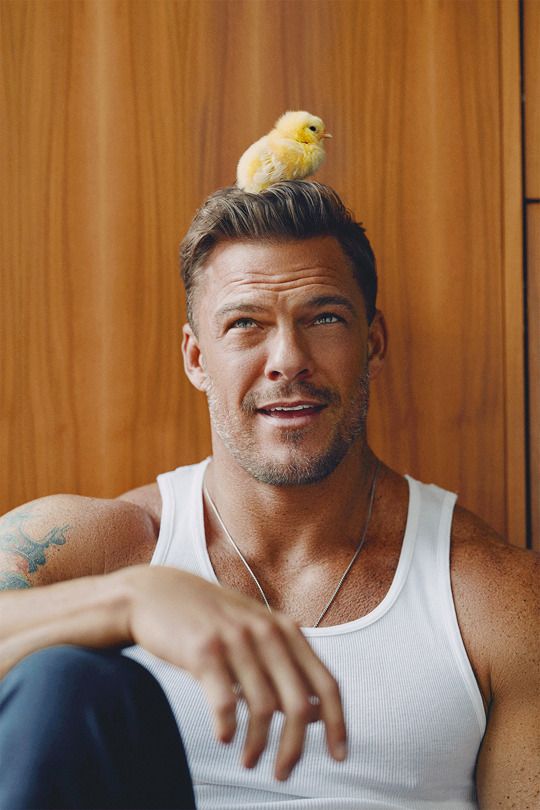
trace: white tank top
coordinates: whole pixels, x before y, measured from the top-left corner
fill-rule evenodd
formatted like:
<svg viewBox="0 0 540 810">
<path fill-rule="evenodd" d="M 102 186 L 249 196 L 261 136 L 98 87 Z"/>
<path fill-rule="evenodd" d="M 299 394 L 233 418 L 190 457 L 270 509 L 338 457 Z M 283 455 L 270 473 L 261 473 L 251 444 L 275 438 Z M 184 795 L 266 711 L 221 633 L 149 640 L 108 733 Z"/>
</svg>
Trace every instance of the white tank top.
<svg viewBox="0 0 540 810">
<path fill-rule="evenodd" d="M 214 740 L 211 716 L 198 682 L 187 673 L 135 646 L 124 652 L 144 664 L 160 682 L 174 711 L 187 753 L 199 810 L 312 810 L 319 808 L 326 810 L 442 810 L 468 810 L 475 807 L 474 766 L 487 722 L 482 698 L 459 631 L 450 585 L 449 560 L 451 519 L 456 496 L 433 485 L 424 485 L 407 476 L 409 491 L 408 517 L 399 562 L 390 589 L 377 607 L 367 615 L 341 625 L 303 629 L 305 637 L 339 682 L 348 730 L 348 759 L 338 764 L 327 753 L 322 722 L 308 726 L 303 757 L 286 783 L 272 777 L 282 716 L 276 714 L 271 726 L 268 747 L 254 770 L 244 769 L 240 763 L 247 718 L 246 704 L 239 702 L 237 736 L 229 746 Z M 151 564 L 178 567 L 217 583 L 205 544 L 202 483 L 209 458 L 199 464 L 180 468 L 157 477 L 163 502 L 161 529 Z"/>
</svg>

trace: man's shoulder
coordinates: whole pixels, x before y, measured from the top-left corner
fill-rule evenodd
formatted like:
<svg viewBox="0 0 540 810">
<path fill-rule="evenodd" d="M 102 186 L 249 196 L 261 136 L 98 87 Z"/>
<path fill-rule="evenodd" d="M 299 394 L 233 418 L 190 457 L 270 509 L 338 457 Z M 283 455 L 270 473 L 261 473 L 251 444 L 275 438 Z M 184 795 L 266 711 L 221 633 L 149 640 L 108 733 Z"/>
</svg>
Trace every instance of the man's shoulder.
<svg viewBox="0 0 540 810">
<path fill-rule="evenodd" d="M 158 533 L 161 522 L 162 504 L 162 500 L 159 487 L 156 481 L 130 490 L 118 496 L 116 500 L 126 501 L 134 504 L 145 511 L 149 515 Z"/>
<path fill-rule="evenodd" d="M 157 538 L 154 524 L 147 512 L 135 504 L 125 501 L 60 493 L 40 498 L 17 507 L 0 518 L 0 589 L 24 588 L 49 584 L 99 573 L 106 574 L 124 567 L 149 561 Z"/>
<path fill-rule="evenodd" d="M 464 573 L 468 573 L 479 578 L 488 587 L 493 588 L 498 585 L 508 592 L 523 587 L 523 578 L 526 573 L 537 573 L 540 562 L 540 554 L 534 551 L 522 548 L 505 541 L 503 537 L 478 516 L 457 504 L 454 511 L 452 530 L 452 552 Z"/>
<path fill-rule="evenodd" d="M 156 530 L 156 539 L 158 535 L 161 523 L 162 507 L 163 506 L 161 493 L 157 481 L 156 481 L 134 488 L 119 495 L 116 500 L 126 501 L 136 505 L 140 508 L 145 511 L 152 521 Z M 204 470 L 209 459 L 207 458 L 199 462 L 178 467 L 163 474 L 163 477 L 173 477 L 176 482 L 181 481 L 181 487 L 187 482 L 191 481 L 193 476 Z"/>
<path fill-rule="evenodd" d="M 519 680 L 519 675 L 527 672 L 533 650 L 538 649 L 540 606 L 540 554 L 509 544 L 478 517 L 462 507 L 457 506 L 454 514 L 451 551 L 452 584 L 458 613 L 474 633 L 478 647 L 482 648 L 489 663 L 491 687 L 494 694 L 513 689 Z"/>
</svg>

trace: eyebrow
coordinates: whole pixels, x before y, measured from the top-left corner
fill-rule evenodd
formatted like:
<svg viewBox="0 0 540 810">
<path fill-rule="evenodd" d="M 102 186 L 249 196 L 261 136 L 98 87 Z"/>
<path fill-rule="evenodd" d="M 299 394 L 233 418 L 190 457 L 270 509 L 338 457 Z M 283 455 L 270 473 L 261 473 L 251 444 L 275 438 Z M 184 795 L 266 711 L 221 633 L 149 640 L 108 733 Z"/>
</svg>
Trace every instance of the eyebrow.
<svg viewBox="0 0 540 810">
<path fill-rule="evenodd" d="M 239 301 L 222 307 L 218 310 L 215 317 L 218 321 L 229 315 L 237 312 L 250 313 L 254 313 L 266 311 L 267 307 L 250 303 Z"/>
<path fill-rule="evenodd" d="M 317 308 L 329 306 L 341 306 L 347 309 L 353 317 L 357 315 L 357 310 L 349 299 L 343 296 L 337 295 L 329 295 L 327 296 L 317 296 L 310 299 L 303 304 L 303 308 Z M 215 318 L 218 322 L 224 319 L 226 316 L 237 313 L 248 314 L 254 314 L 267 311 L 268 307 L 247 302 L 238 301 L 221 307 L 216 313 Z"/>
<path fill-rule="evenodd" d="M 306 306 L 316 308 L 330 306 L 343 306 L 349 311 L 351 315 L 355 316 L 357 315 L 357 311 L 352 302 L 346 297 L 338 295 L 330 295 L 326 296 L 318 296 L 311 299 L 306 303 Z"/>
</svg>

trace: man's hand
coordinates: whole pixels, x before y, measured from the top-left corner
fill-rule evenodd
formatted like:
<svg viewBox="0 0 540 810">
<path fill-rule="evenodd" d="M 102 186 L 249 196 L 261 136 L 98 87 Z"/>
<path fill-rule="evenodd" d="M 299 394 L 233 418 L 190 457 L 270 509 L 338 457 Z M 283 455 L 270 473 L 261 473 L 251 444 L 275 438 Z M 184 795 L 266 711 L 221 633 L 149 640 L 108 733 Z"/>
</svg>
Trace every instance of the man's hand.
<svg viewBox="0 0 540 810">
<path fill-rule="evenodd" d="M 294 622 L 278 612 L 271 613 L 249 598 L 206 581 L 196 576 L 173 568 L 138 566 L 118 573 L 125 579 L 131 593 L 127 634 L 137 643 L 152 653 L 188 671 L 201 682 L 214 716 L 216 738 L 226 743 L 233 739 L 236 729 L 236 706 L 240 691 L 249 707 L 249 724 L 242 760 L 246 767 L 254 767 L 266 746 L 269 726 L 275 710 L 284 712 L 285 720 L 275 767 L 276 779 L 285 780 L 301 756 L 307 723 L 320 719 L 325 723 L 328 748 L 335 760 L 343 760 L 346 755 L 346 730 L 337 682 L 317 657 Z"/>
</svg>

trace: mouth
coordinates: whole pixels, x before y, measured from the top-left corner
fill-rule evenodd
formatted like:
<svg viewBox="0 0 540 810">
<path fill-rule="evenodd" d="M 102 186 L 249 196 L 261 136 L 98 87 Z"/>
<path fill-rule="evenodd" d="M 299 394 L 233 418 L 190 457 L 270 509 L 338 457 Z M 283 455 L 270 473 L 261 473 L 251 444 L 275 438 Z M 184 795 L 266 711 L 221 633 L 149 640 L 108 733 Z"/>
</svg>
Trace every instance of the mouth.
<svg viewBox="0 0 540 810">
<path fill-rule="evenodd" d="M 275 423 L 285 423 L 299 427 L 309 424 L 316 419 L 319 413 L 327 407 L 326 404 L 307 402 L 299 402 L 295 403 L 275 403 L 258 409 L 257 412 L 267 419 Z"/>
</svg>

